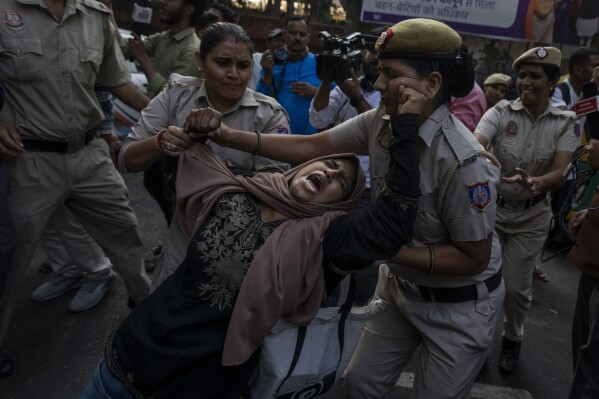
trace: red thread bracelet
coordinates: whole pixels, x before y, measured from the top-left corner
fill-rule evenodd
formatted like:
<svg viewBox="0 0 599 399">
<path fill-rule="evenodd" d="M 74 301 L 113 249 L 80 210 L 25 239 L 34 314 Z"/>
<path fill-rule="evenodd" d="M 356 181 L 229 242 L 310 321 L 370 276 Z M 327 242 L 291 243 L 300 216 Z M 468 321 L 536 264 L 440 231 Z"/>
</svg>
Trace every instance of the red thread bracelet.
<svg viewBox="0 0 599 399">
<path fill-rule="evenodd" d="M 156 149 L 160 152 L 162 152 L 162 148 L 161 141 L 162 136 L 166 133 L 166 130 L 161 130 L 155 137 L 155 145 Z"/>
</svg>

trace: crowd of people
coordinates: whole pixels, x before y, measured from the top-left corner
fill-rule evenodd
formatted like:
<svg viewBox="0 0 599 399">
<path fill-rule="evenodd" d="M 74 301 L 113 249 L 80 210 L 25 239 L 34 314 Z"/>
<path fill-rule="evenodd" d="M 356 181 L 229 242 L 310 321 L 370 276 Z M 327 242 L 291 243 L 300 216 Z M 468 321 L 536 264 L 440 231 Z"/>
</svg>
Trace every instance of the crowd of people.
<svg viewBox="0 0 599 399">
<path fill-rule="evenodd" d="M 260 345 L 279 317 L 305 326 L 319 308 L 336 302 L 345 276 L 354 272 L 358 285 L 356 303 L 372 303 L 369 318 L 343 376 L 343 390 L 349 398 L 382 398 L 391 390 L 409 361 L 415 361 L 414 398 L 467 398 L 490 353 L 499 318 L 504 315 L 499 371 L 512 375 L 518 366 L 535 269 L 553 214 L 570 201 L 567 167 L 584 142 L 591 167 L 599 169 L 599 140 L 572 111 L 585 82 L 599 83 L 599 52 L 585 47 L 570 56 L 568 79 L 560 83 L 561 51 L 549 46 L 530 48 L 513 62 L 516 79 L 498 72 L 487 77 L 482 87 L 476 84 L 472 59 L 458 32 L 442 22 L 418 17 L 373 30 L 377 43 L 362 52 L 361 67 L 344 70 L 345 79 L 330 79 L 317 70 L 317 56 L 309 50 L 310 26 L 302 16 L 291 16 L 267 35 L 267 51 L 256 53 L 252 41 L 227 5 L 196 0 L 161 0 L 160 19 L 167 29 L 150 37 L 122 39 L 108 1 L 44 0 L 34 4 L 6 0 L 0 57 L 0 313 L 0 379 L 15 372 L 6 335 L 23 277 L 39 243 L 47 256 L 52 277 L 30 295 L 41 303 L 79 287 L 68 309 L 80 313 L 98 304 L 121 277 L 127 290 L 130 313 L 108 339 L 105 351 L 81 398 L 238 398 L 246 395 L 260 359 Z M 570 220 L 570 232 L 579 238 L 568 259 L 582 270 L 573 329 L 574 378 L 570 398 L 599 398 L 598 358 L 599 324 L 599 267 L 594 246 L 599 228 L 596 194 L 589 207 Z M 160 206 L 169 227 L 151 278 L 146 271 L 137 223 L 121 173 L 144 172 L 144 186 Z M 111 134 L 111 94 L 141 113 L 122 145 L 115 149 Z M 134 58 L 149 81 L 146 94 L 133 85 L 125 59 Z M 512 82 L 517 87 L 517 100 L 504 99 Z M 260 309 L 261 315 L 249 317 L 249 309 Z"/>
</svg>

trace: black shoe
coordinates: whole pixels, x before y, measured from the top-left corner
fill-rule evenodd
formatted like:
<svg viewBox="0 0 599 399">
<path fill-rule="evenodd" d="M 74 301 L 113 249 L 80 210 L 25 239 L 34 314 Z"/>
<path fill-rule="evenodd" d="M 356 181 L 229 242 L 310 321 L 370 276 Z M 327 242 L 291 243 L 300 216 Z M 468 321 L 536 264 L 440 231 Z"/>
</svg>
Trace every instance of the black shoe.
<svg viewBox="0 0 599 399">
<path fill-rule="evenodd" d="M 521 343 L 510 340 L 506 338 L 503 338 L 502 343 L 502 347 L 500 356 L 499 361 L 499 367 L 500 371 L 504 374 L 513 374 L 518 364 L 519 360 L 519 356 L 521 345 Z"/>
<path fill-rule="evenodd" d="M 13 374 L 14 370 L 14 364 L 13 362 L 8 355 L 3 352 L 0 352 L 0 379 L 2 379 L 8 377 Z"/>
</svg>

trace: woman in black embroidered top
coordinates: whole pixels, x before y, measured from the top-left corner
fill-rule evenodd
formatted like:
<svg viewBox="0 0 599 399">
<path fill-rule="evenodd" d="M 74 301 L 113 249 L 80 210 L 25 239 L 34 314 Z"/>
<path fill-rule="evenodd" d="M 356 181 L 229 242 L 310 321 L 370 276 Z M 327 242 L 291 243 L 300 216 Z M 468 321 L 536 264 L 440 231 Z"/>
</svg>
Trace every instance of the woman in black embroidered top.
<svg viewBox="0 0 599 399">
<path fill-rule="evenodd" d="M 358 203 L 365 182 L 355 155 L 341 155 L 319 158 L 284 173 L 260 174 L 250 178 L 234 177 L 204 146 L 196 146 L 186 153 L 181 162 L 177 183 L 178 209 L 185 214 L 189 229 L 194 231 L 185 260 L 175 273 L 137 307 L 118 328 L 108 342 L 105 355 L 81 398 L 237 398 L 247 385 L 259 356 L 254 344 L 256 337 L 233 336 L 230 347 L 239 348 L 240 352 L 224 353 L 225 337 L 230 338 L 229 323 L 240 290 L 260 290 L 259 286 L 248 286 L 242 281 L 253 273 L 279 269 L 279 275 L 285 276 L 283 285 L 302 284 L 297 297 L 282 301 L 283 314 L 263 318 L 268 321 L 281 316 L 306 324 L 328 292 L 342 277 L 332 270 L 352 271 L 393 255 L 410 240 L 419 192 L 419 158 L 417 144 L 419 115 L 427 101 L 423 95 L 404 86 L 398 86 L 399 112 L 390 118 L 393 137 L 389 145 L 390 163 L 385 192 L 369 208 L 350 214 L 338 211 L 350 209 Z M 255 327 L 262 336 L 267 325 L 256 325 L 245 329 L 251 332 Z M 275 308 L 269 303 L 263 303 L 267 313 Z M 292 273 L 301 267 L 301 273 Z"/>
</svg>

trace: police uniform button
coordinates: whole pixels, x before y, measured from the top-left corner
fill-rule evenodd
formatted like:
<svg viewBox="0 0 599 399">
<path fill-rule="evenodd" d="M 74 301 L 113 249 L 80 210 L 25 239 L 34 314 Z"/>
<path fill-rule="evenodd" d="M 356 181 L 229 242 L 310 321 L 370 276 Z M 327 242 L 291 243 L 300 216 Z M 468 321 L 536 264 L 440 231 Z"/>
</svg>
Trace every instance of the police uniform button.
<svg viewBox="0 0 599 399">
<path fill-rule="evenodd" d="M 21 53 L 21 49 L 19 48 L 17 49 L 16 50 L 16 54 L 20 54 Z"/>
<path fill-rule="evenodd" d="M 444 129 L 450 129 L 450 125 L 449 124 L 445 124 L 444 127 Z"/>
<path fill-rule="evenodd" d="M 61 48 L 60 51 L 64 53 L 66 50 L 66 48 Z"/>
<path fill-rule="evenodd" d="M 481 309 L 482 313 L 485 315 L 487 315 L 489 312 L 489 307 L 487 305 L 483 305 Z"/>
<path fill-rule="evenodd" d="M 63 75 L 67 75 L 68 73 L 68 71 L 67 70 L 63 70 L 62 73 Z"/>
</svg>

